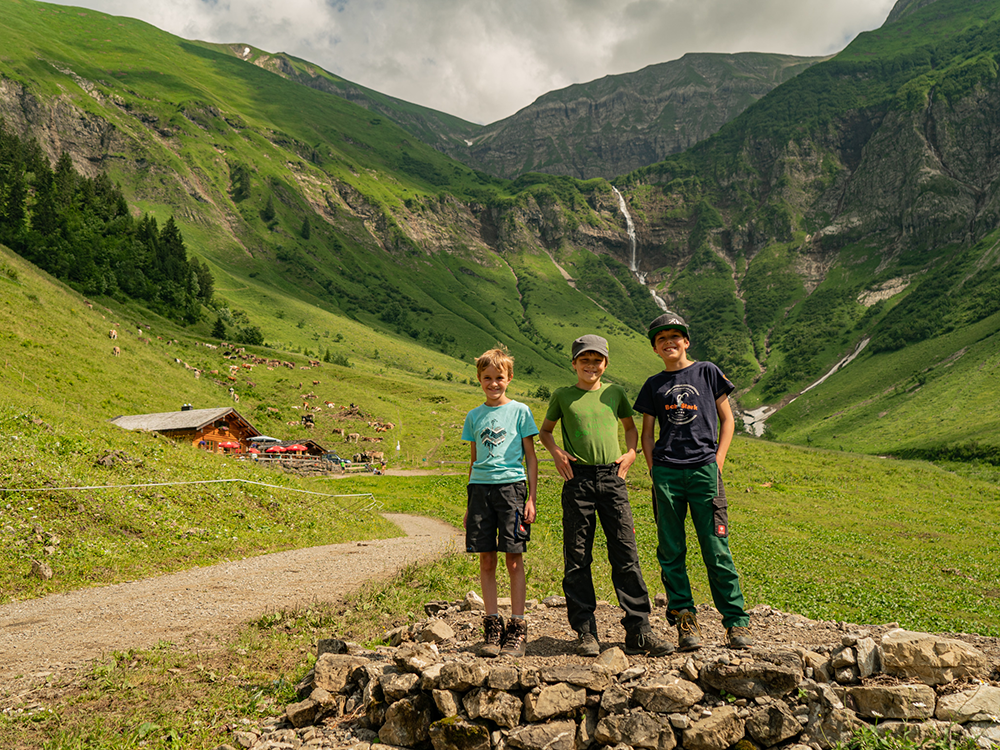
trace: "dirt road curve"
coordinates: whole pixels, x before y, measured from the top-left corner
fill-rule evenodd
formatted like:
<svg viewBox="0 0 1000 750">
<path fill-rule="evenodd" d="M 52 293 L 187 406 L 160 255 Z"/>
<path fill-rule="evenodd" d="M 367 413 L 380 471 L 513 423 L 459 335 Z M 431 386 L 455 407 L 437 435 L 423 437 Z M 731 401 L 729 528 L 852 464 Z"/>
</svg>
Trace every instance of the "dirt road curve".
<svg viewBox="0 0 1000 750">
<path fill-rule="evenodd" d="M 265 555 L 117 585 L 87 589 L 0 606 L 0 674 L 10 678 L 40 678 L 51 672 L 80 666 L 118 650 L 152 647 L 160 641 L 209 640 L 261 614 L 312 602 L 337 600 L 353 590 L 368 578 L 389 576 L 410 563 L 430 561 L 446 552 L 464 548 L 460 530 L 440 521 L 415 516 L 388 514 L 384 517 L 401 527 L 408 536 L 392 539 L 345 543 Z"/>
</svg>

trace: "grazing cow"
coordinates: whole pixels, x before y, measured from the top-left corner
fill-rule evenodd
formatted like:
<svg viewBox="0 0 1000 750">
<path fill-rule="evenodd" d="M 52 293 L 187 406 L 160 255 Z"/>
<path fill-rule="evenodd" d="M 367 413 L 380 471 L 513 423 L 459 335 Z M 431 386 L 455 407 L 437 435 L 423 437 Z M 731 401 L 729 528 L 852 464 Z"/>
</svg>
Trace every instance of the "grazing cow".
<svg viewBox="0 0 1000 750">
<path fill-rule="evenodd" d="M 119 347 L 118 346 L 114 346 L 112 350 L 112 354 L 116 357 L 120 356 L 121 351 Z"/>
<path fill-rule="evenodd" d="M 332 434 L 339 435 L 343 435 L 344 433 L 344 429 L 342 428 L 333 428 L 332 430 Z"/>
<path fill-rule="evenodd" d="M 345 441 L 350 442 L 357 443 L 360 438 L 360 433 L 351 433 L 346 435 L 345 436 Z"/>
<path fill-rule="evenodd" d="M 112 340 L 117 340 L 118 337 L 117 330 L 113 329 L 112 328 L 109 332 L 109 338 Z"/>
<path fill-rule="evenodd" d="M 335 406 L 334 402 L 328 401 L 324 401 L 324 404 L 329 408 L 334 408 Z"/>
<path fill-rule="evenodd" d="M 269 412 L 276 413 L 280 414 L 280 410 L 276 408 L 272 407 L 266 407 L 267 411 Z"/>
</svg>

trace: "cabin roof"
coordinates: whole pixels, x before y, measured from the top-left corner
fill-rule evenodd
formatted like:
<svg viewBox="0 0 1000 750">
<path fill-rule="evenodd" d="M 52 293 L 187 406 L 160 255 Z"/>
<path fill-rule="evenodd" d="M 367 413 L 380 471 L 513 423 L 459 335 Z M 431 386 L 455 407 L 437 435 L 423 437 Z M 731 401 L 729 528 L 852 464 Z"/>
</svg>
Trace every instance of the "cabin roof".
<svg viewBox="0 0 1000 750">
<path fill-rule="evenodd" d="M 157 431 L 161 432 L 172 431 L 201 430 L 219 420 L 233 415 L 235 419 L 227 419 L 231 423 L 236 423 L 247 429 L 255 435 L 261 434 L 231 406 L 207 409 L 196 409 L 159 413 L 120 416 L 109 421 L 117 426 L 130 430 Z"/>
</svg>

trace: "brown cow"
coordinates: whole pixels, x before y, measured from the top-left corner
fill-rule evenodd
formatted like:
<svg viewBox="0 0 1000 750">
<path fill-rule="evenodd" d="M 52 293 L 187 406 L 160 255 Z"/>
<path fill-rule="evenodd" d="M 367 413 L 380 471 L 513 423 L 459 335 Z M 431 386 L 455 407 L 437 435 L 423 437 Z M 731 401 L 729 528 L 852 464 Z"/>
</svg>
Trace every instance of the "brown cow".
<svg viewBox="0 0 1000 750">
<path fill-rule="evenodd" d="M 345 435 L 345 442 L 351 442 L 356 443 L 359 441 L 360 435 L 359 433 L 352 433 Z"/>
<path fill-rule="evenodd" d="M 118 336 L 117 330 L 113 329 L 112 328 L 109 332 L 109 338 L 112 340 L 117 340 Z"/>
<path fill-rule="evenodd" d="M 112 354 L 116 357 L 120 356 L 120 349 L 118 346 L 114 346 L 112 350 Z"/>
</svg>

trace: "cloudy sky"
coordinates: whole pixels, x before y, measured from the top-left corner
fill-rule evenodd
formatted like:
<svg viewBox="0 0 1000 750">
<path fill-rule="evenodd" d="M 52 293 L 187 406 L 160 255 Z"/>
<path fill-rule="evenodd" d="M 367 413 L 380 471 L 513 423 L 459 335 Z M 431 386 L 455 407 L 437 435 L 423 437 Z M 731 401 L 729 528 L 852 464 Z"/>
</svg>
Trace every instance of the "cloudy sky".
<svg viewBox="0 0 1000 750">
<path fill-rule="evenodd" d="M 61 3 L 139 18 L 181 37 L 217 42 L 244 42 L 270 52 L 285 52 L 311 61 L 340 76 L 373 89 L 484 124 L 509 116 L 549 91 L 675 59 L 687 52 L 778 52 L 801 55 L 823 55 L 839 51 L 860 32 L 881 26 L 896 0 L 278 0 L 162 0 L 138 3 L 133 0 L 77 0 Z"/>
</svg>

